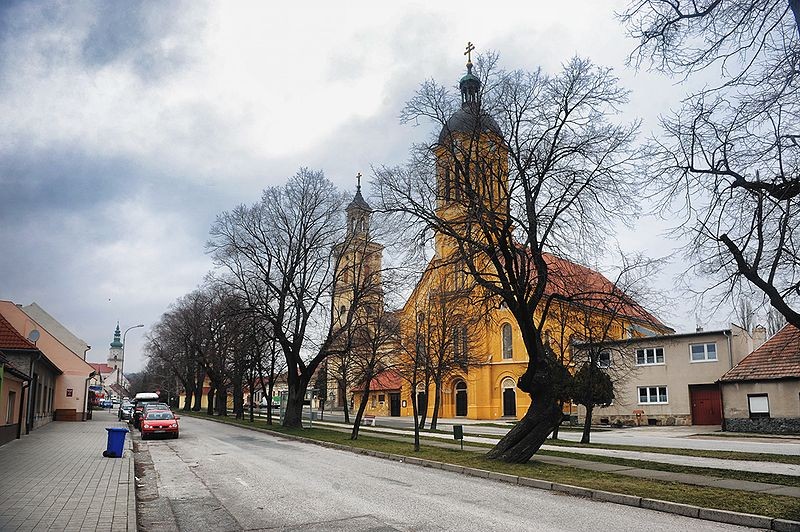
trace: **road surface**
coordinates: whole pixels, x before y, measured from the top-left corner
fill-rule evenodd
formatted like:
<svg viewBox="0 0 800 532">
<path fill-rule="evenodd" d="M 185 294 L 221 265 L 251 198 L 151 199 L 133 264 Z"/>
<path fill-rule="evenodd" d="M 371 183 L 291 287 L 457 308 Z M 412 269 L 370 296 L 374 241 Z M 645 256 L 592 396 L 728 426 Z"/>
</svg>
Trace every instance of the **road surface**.
<svg viewBox="0 0 800 532">
<path fill-rule="evenodd" d="M 143 530 L 242 530 L 275 528 L 285 530 L 504 530 L 548 531 L 573 530 L 724 531 L 745 530 L 738 527 L 559 494 L 339 451 L 293 441 L 233 426 L 188 417 L 181 420 L 181 439 L 138 442 L 137 469 L 142 500 L 140 518 Z"/>
</svg>

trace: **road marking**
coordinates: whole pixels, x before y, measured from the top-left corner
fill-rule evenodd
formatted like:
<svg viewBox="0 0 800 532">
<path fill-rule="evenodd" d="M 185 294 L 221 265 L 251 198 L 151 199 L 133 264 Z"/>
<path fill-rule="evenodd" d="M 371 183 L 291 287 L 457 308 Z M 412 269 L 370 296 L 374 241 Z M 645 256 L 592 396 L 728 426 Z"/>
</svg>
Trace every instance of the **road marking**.
<svg viewBox="0 0 800 532">
<path fill-rule="evenodd" d="M 235 478 L 242 486 L 247 487 L 248 487 L 248 484 L 241 479 L 242 478 L 235 477 Z"/>
</svg>

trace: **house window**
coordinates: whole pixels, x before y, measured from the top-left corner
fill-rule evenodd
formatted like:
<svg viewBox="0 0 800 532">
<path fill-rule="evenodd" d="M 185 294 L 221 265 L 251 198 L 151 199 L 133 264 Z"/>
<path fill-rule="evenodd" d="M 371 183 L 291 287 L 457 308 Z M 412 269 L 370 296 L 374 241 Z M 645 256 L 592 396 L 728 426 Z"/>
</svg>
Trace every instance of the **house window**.
<svg viewBox="0 0 800 532">
<path fill-rule="evenodd" d="M 606 369 L 611 367 L 611 353 L 608 351 L 602 351 L 598 354 L 597 363 L 598 367 L 601 368 Z"/>
<path fill-rule="evenodd" d="M 703 344 L 690 344 L 691 362 L 698 362 L 717 361 L 717 351 L 715 343 L 707 343 Z"/>
<path fill-rule="evenodd" d="M 510 324 L 506 323 L 502 326 L 502 359 L 512 359 L 513 355 L 512 328 Z"/>
<path fill-rule="evenodd" d="M 374 408 L 377 406 L 377 396 L 373 394 L 372 396 L 371 394 L 371 407 Z"/>
<path fill-rule="evenodd" d="M 667 386 L 651 386 L 649 387 L 638 387 L 639 404 L 667 404 L 668 402 Z"/>
<path fill-rule="evenodd" d="M 748 394 L 749 417 L 752 419 L 759 418 L 770 418 L 768 395 L 766 394 Z"/>
<path fill-rule="evenodd" d="M 636 350 L 636 365 L 659 365 L 665 363 L 664 351 L 662 347 L 658 347 L 654 348 L 645 348 Z"/>
<path fill-rule="evenodd" d="M 10 424 L 14 423 L 14 413 L 16 397 L 16 391 L 9 391 L 8 396 L 7 408 L 6 419 L 6 424 Z"/>
<path fill-rule="evenodd" d="M 378 397 L 378 402 L 380 403 L 384 403 L 385 401 L 385 394 L 380 394 Z"/>
</svg>

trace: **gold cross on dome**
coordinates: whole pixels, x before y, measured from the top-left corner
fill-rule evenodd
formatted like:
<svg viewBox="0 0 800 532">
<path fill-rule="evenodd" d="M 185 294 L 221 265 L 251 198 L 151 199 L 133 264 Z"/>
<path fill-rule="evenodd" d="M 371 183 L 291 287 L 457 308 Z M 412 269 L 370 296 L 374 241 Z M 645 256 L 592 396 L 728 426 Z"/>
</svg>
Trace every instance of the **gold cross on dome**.
<svg viewBox="0 0 800 532">
<path fill-rule="evenodd" d="M 467 47 L 466 45 L 466 50 L 463 54 L 468 56 L 468 62 L 472 63 L 471 62 L 471 53 L 475 48 L 473 44 L 474 43 L 468 42 Z"/>
</svg>

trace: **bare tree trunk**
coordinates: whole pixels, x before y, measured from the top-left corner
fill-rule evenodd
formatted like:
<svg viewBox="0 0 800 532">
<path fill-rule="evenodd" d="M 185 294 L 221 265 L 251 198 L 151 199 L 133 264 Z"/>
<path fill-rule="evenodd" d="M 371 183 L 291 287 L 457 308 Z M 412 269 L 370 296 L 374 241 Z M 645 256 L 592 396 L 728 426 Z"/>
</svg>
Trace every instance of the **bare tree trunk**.
<svg viewBox="0 0 800 532">
<path fill-rule="evenodd" d="M 215 389 L 212 384 L 209 389 L 207 396 L 207 415 L 213 415 L 214 413 Z"/>
<path fill-rule="evenodd" d="M 344 422 L 348 424 L 350 423 L 350 416 L 349 403 L 348 399 L 346 395 L 346 382 L 342 381 L 341 382 L 337 380 L 337 384 L 338 384 L 340 388 L 345 394 L 343 404 L 344 404 L 343 409 L 344 418 Z"/>
<path fill-rule="evenodd" d="M 227 405 L 228 393 L 227 386 L 223 385 L 220 385 L 217 391 L 216 406 L 217 414 L 221 416 L 227 416 Z"/>
<path fill-rule="evenodd" d="M 289 385 L 288 396 L 286 403 L 285 416 L 283 422 L 283 426 L 289 428 L 302 428 L 302 410 L 305 397 L 305 391 L 307 388 L 307 384 L 302 377 L 299 376 L 295 379 L 290 379 Z"/>
<path fill-rule="evenodd" d="M 520 384 L 529 389 L 532 401 L 528 410 L 521 420 L 485 455 L 491 459 L 496 459 L 512 463 L 526 463 L 538 450 L 562 418 L 562 414 L 555 392 L 552 373 L 549 369 L 546 361 L 540 359 L 534 374 L 529 378 L 525 379 L 527 372 L 520 380 Z M 553 363 L 558 364 L 558 360 Z"/>
<path fill-rule="evenodd" d="M 586 408 L 586 416 L 584 422 L 583 432 L 582 434 L 581 443 L 590 443 L 590 436 L 592 417 L 594 406 L 593 404 L 589 404 Z"/>
<path fill-rule="evenodd" d="M 563 422 L 563 411 L 564 401 L 558 401 L 559 409 L 562 413 L 562 417 L 558 423 L 553 430 L 552 434 L 551 439 L 556 440 L 558 439 L 560 426 Z"/>
<path fill-rule="evenodd" d="M 354 421 L 350 440 L 356 440 L 358 436 L 361 422 L 367 403 L 369 397 L 370 389 L 370 383 L 368 379 L 365 385 L 364 390 L 361 397 L 361 401 Z"/>
<path fill-rule="evenodd" d="M 184 403 L 182 409 L 184 411 L 189 411 L 191 408 L 194 390 L 190 387 L 186 386 L 185 389 L 185 394 L 186 392 Z"/>
<path fill-rule="evenodd" d="M 439 375 L 435 382 L 436 392 L 436 396 L 434 402 L 434 407 L 429 428 L 431 430 L 436 430 L 441 400 L 441 382 L 443 379 L 441 375 Z"/>
<path fill-rule="evenodd" d="M 420 427 L 418 417 L 418 410 L 416 390 L 416 380 L 415 378 L 411 385 L 413 395 L 412 400 L 412 409 L 414 424 L 414 451 L 416 452 L 420 451 Z"/>
</svg>

